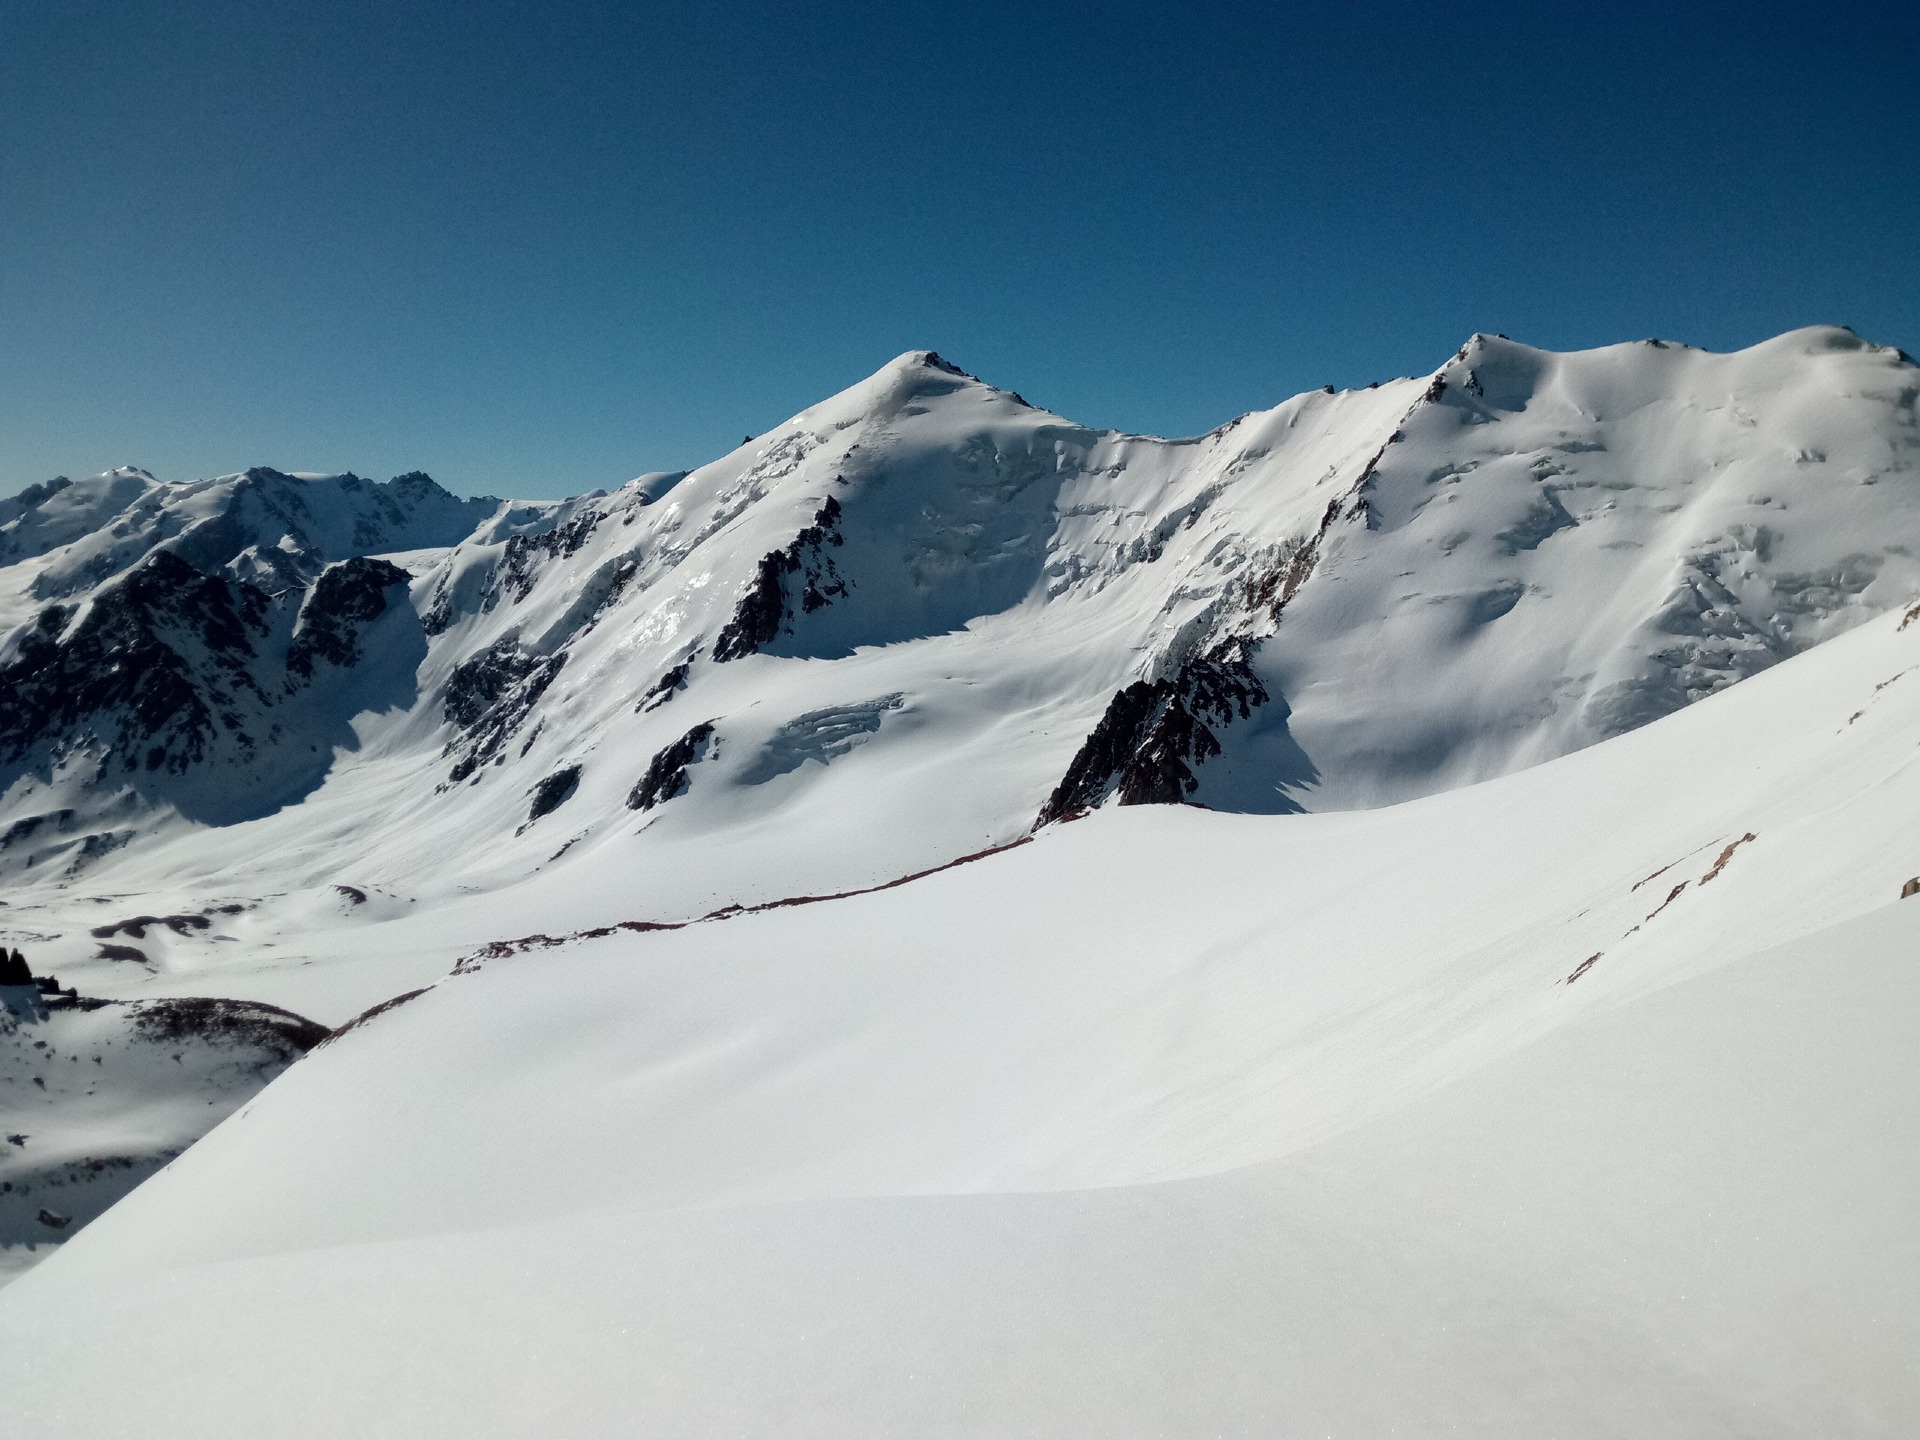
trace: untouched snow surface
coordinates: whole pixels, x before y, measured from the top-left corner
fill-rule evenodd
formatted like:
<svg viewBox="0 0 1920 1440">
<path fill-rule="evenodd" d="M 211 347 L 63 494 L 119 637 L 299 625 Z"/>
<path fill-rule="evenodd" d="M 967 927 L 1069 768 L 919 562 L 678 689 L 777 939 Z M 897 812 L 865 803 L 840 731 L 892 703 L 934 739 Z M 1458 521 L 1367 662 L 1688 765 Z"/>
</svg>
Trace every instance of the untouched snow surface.
<svg viewBox="0 0 1920 1440">
<path fill-rule="evenodd" d="M 934 1435 L 1471 1434 L 1485 1436 L 1906 1436 L 1920 1423 L 1920 1132 L 1917 1121 L 1920 906 L 1896 898 L 1919 869 L 1920 625 L 1891 614 L 1650 727 L 1505 778 L 1374 811 L 1258 817 L 1166 807 L 1103 811 L 1016 847 L 882 892 L 652 931 L 501 948 L 323 1046 L 0 1298 L 8 1418 L 32 1435 Z"/>
</svg>

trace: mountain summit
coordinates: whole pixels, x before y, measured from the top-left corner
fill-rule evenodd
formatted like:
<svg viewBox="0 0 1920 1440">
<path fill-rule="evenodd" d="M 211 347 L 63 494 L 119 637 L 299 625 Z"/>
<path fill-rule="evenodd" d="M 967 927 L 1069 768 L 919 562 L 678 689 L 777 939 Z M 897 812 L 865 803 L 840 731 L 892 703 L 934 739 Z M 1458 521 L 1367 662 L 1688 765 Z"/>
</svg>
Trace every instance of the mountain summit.
<svg viewBox="0 0 1920 1440">
<path fill-rule="evenodd" d="M 686 858 L 718 835 L 776 847 L 821 814 L 861 815 L 858 832 L 805 868 L 808 884 L 837 889 L 952 858 L 1101 804 L 1184 801 L 1251 813 L 1370 807 L 1454 787 L 1564 754 L 1676 710 L 1903 601 L 1920 586 L 1915 365 L 1842 329 L 1815 327 L 1727 356 L 1654 341 L 1562 356 L 1478 335 L 1431 375 L 1343 393 L 1313 392 L 1184 441 L 1088 430 L 917 350 L 700 470 L 552 505 L 455 499 L 425 478 L 296 477 L 268 469 L 176 486 L 134 470 L 37 487 L 0 507 L 0 682 L 19 698 L 0 737 L 0 872 L 137 887 L 150 875 L 321 880 L 348 866 L 408 886 L 444 879 L 442 836 L 486 884 L 670 850 L 653 903 L 675 916 L 713 896 L 768 898 Z"/>
</svg>

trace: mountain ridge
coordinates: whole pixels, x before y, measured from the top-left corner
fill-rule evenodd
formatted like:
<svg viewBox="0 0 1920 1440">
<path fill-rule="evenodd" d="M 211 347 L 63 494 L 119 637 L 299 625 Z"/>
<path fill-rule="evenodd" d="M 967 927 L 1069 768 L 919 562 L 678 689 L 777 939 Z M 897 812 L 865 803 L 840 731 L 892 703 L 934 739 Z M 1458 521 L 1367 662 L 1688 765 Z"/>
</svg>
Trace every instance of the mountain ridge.
<svg viewBox="0 0 1920 1440">
<path fill-rule="evenodd" d="M 201 891 L 330 885 L 344 874 L 426 896 L 435 836 L 460 836 L 471 884 L 487 890 L 578 865 L 612 876 L 639 857 L 666 917 L 772 898 L 724 856 L 726 836 L 801 834 L 823 808 L 863 810 L 874 829 L 821 863 L 804 888 L 831 893 L 941 863 L 1098 804 L 1179 801 L 1271 813 L 1385 804 L 1507 772 L 1644 724 L 1920 593 L 1914 366 L 1897 352 L 1821 326 L 1725 356 L 1652 341 L 1563 355 L 1476 335 L 1431 374 L 1349 392 L 1312 391 L 1180 441 L 1088 429 L 975 378 L 931 351 L 913 351 L 709 465 L 559 502 L 457 501 L 416 475 L 380 487 L 259 470 L 185 487 L 171 512 L 139 474 L 113 472 L 133 534 L 106 546 L 112 525 L 0 569 L 17 621 L 0 640 L 0 665 L 17 665 L 53 611 L 30 596 L 46 574 L 74 575 L 95 555 L 179 551 L 197 536 L 242 610 L 245 585 L 299 616 L 324 586 L 358 594 L 342 564 L 389 565 L 383 602 L 327 622 L 330 652 L 305 690 L 287 618 L 242 655 L 141 637 L 176 660 L 186 699 L 214 715 L 155 768 L 195 780 L 171 796 L 117 782 L 103 756 L 130 748 L 120 712 L 62 716 L 14 742 L 0 785 L 0 822 L 45 818 L 0 861 L 19 883 Z M 307 756 L 290 791 L 201 780 L 223 735 L 267 774 Z M 336 504 L 330 523 L 273 536 L 275 510 L 254 501 L 292 486 Z M 70 601 L 62 636 L 125 584 L 125 569 Z M 223 686 L 274 698 L 242 716 Z M 361 523 L 386 551 L 346 557 Z M 394 485 L 420 499 L 415 512 L 388 515 Z"/>
</svg>

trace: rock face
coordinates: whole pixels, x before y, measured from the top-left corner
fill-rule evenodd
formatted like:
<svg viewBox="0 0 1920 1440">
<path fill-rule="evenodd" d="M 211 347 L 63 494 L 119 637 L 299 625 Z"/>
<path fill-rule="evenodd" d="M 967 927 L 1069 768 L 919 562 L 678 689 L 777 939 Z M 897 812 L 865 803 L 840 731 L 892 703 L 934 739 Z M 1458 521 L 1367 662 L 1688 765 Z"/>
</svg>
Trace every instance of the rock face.
<svg viewBox="0 0 1920 1440">
<path fill-rule="evenodd" d="M 939 863 L 1100 804 L 1183 803 L 1264 812 L 1380 805 L 1493 776 L 1590 744 L 1702 698 L 1920 592 L 1920 372 L 1900 353 L 1821 327 L 1726 356 L 1649 342 L 1563 356 L 1477 335 L 1430 375 L 1351 392 L 1311 392 L 1185 441 L 1088 430 L 917 351 L 701 469 L 547 504 L 456 500 L 424 477 L 304 479 L 269 469 L 177 486 L 135 470 L 34 486 L 0 508 L 0 874 L 57 877 L 110 870 L 193 833 L 175 822 L 258 825 L 258 846 L 332 844 L 391 877 L 438 872 L 452 854 L 499 877 L 561 860 L 531 823 L 565 804 L 568 866 L 644 824 L 643 849 L 695 834 L 771 834 L 811 806 L 867 817 L 861 835 L 910 834 L 908 852 L 856 837 L 829 888 Z"/>
<path fill-rule="evenodd" d="M 845 544 L 839 529 L 842 511 L 837 499 L 829 495 L 811 522 L 785 548 L 765 554 L 757 566 L 753 583 L 714 642 L 714 659 L 719 662 L 743 658 L 778 638 L 783 632 L 791 633 L 791 620 L 796 604 L 800 613 L 813 613 L 847 594 L 847 583 L 840 575 L 827 549 Z"/>
<path fill-rule="evenodd" d="M 364 630 L 389 610 L 394 592 L 410 585 L 409 574 L 386 561 L 358 556 L 322 572 L 303 601 L 285 663 L 290 676 L 311 681 L 318 663 L 344 668 L 355 666 L 362 660 L 360 641 Z"/>
<path fill-rule="evenodd" d="M 521 651 L 517 636 L 508 636 L 456 666 L 445 685 L 444 703 L 446 716 L 461 732 L 448 742 L 446 752 L 458 757 L 448 777 L 453 782 L 465 780 L 481 765 L 504 758 L 500 752 L 518 728 L 525 722 L 566 660 L 565 652 L 541 657 Z"/>
<path fill-rule="evenodd" d="M 386 562 L 358 557 L 323 570 L 309 590 L 270 594 L 249 582 L 198 570 L 173 550 L 157 549 L 78 606 L 48 605 L 0 649 L 0 686 L 13 700 L 0 715 L 0 785 L 87 764 L 98 787 L 119 787 L 195 818 L 227 823 L 263 813 L 300 797 L 322 778 L 347 718 L 363 706 L 364 647 L 376 633 L 390 650 L 424 650 L 405 643 L 420 627 L 405 599 L 408 575 Z M 410 699 L 410 676 L 387 694 L 388 704 Z"/>
<path fill-rule="evenodd" d="M 1174 676 L 1150 682 L 1137 681 L 1117 693 L 1038 816 L 1040 826 L 1094 808 L 1110 797 L 1120 805 L 1184 803 L 1199 787 L 1194 768 L 1221 753 L 1221 743 L 1207 721 L 1219 728 L 1248 717 L 1271 698 L 1247 662 L 1247 643 L 1236 638 L 1186 661 Z"/>
<path fill-rule="evenodd" d="M 533 788 L 528 818 L 530 824 L 557 809 L 573 796 L 579 786 L 582 766 L 573 765 L 542 779 Z"/>
<path fill-rule="evenodd" d="M 689 783 L 688 768 L 702 757 L 712 741 L 715 726 L 703 722 L 657 753 L 650 762 L 646 772 L 629 793 L 626 803 L 629 809 L 645 811 L 684 792 Z"/>
</svg>

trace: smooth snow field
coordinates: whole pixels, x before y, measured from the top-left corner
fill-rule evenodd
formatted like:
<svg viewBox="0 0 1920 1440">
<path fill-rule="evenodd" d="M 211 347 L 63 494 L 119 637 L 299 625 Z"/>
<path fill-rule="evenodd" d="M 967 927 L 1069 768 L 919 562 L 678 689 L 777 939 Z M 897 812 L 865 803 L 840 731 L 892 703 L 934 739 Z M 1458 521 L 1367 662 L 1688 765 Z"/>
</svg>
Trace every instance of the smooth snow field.
<svg viewBox="0 0 1920 1440">
<path fill-rule="evenodd" d="M 1014 846 L 882 891 L 653 929 L 565 939 L 566 872 L 550 877 L 536 943 L 479 947 L 389 988 L 431 987 L 325 1042 L 0 1297 L 0 1401 L 5 1433 L 39 1437 L 1042 1436 L 1907 1437 L 1920 1431 L 1920 901 L 1898 898 L 1920 869 L 1920 626 L 1894 610 L 1665 718 L 1539 766 L 1375 810 L 1239 815 L 1166 805 L 1101 810 Z M 676 919 L 606 886 L 602 864 L 577 908 L 585 925 Z M 337 943 L 377 955 L 383 926 L 422 927 L 398 903 Z"/>
</svg>

